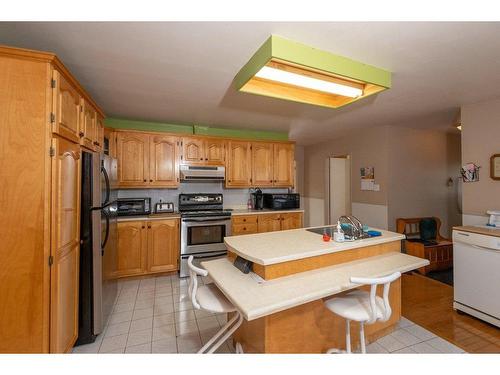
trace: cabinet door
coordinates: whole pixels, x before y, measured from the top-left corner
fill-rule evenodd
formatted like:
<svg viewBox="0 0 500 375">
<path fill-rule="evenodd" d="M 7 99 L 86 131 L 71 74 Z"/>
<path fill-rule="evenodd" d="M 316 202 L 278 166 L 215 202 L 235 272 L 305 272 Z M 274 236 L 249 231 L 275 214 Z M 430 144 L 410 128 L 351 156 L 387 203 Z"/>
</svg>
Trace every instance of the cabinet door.
<svg viewBox="0 0 500 375">
<path fill-rule="evenodd" d="M 74 142 L 79 142 L 80 124 L 80 109 L 81 101 L 80 96 L 76 89 L 55 69 L 53 73 L 53 78 L 55 82 L 55 86 L 53 89 L 53 113 L 55 117 L 53 123 L 53 132 Z"/>
<path fill-rule="evenodd" d="M 264 215 L 259 215 L 258 220 L 258 233 L 277 231 L 281 230 L 281 215 L 279 214 L 262 214 Z"/>
<path fill-rule="evenodd" d="M 113 129 L 105 127 L 104 130 L 104 137 L 107 138 L 108 144 L 108 148 L 109 156 L 113 158 L 117 158 L 117 134 Z M 104 146 L 104 142 L 103 140 L 103 144 Z"/>
<path fill-rule="evenodd" d="M 293 144 L 283 144 L 276 143 L 274 146 L 274 155 L 273 182 L 274 186 L 281 187 L 293 187 L 294 183 L 294 148 Z"/>
<path fill-rule="evenodd" d="M 51 277 L 50 330 L 50 351 L 55 354 L 69 351 L 75 342 L 78 335 L 78 308 L 80 232 L 79 228 L 80 214 L 80 177 L 81 165 L 79 145 L 62 138 L 54 137 L 53 146 L 55 153 L 52 159 L 52 185 L 51 189 L 52 199 L 52 241 L 51 252 L 52 256 Z"/>
<path fill-rule="evenodd" d="M 117 223 L 117 234 L 118 238 L 117 245 L 117 268 L 114 276 L 118 277 L 136 275 L 144 273 L 146 269 L 147 243 L 147 230 L 145 221 L 123 221 Z"/>
<path fill-rule="evenodd" d="M 96 123 L 95 136 L 96 134 L 95 141 L 96 151 L 100 152 L 103 150 L 104 144 L 104 118 L 97 114 L 96 117 Z"/>
<path fill-rule="evenodd" d="M 273 186 L 273 153 L 274 151 L 272 143 L 260 143 L 256 142 L 252 144 L 252 185 L 260 187 L 269 186 Z"/>
<path fill-rule="evenodd" d="M 151 186 L 168 187 L 173 187 L 178 186 L 179 182 L 179 140 L 177 137 L 156 135 L 151 135 L 150 138 L 149 148 L 150 152 L 149 182 Z"/>
<path fill-rule="evenodd" d="M 140 187 L 149 186 L 149 135 L 140 133 L 136 133 L 118 132 L 117 138 L 118 170 L 118 177 L 119 185 L 125 187 Z"/>
<path fill-rule="evenodd" d="M 80 144 L 85 147 L 93 151 L 95 147 L 96 131 L 96 113 L 94 109 L 87 102 L 82 99 L 82 108 L 83 108 L 81 121 L 80 136 Z"/>
<path fill-rule="evenodd" d="M 251 143 L 238 141 L 229 141 L 228 146 L 226 176 L 226 187 L 249 187 L 251 184 L 251 151 L 250 149 Z"/>
<path fill-rule="evenodd" d="M 182 142 L 182 163 L 187 164 L 205 164 L 205 142 L 203 138 L 191 137 L 183 137 Z"/>
<path fill-rule="evenodd" d="M 207 164 L 214 165 L 223 165 L 225 161 L 225 146 L 226 142 L 223 140 L 214 139 L 210 139 L 206 141 L 205 151 L 206 149 L 206 156 L 205 160 Z"/>
<path fill-rule="evenodd" d="M 281 214 L 281 230 L 285 230 L 302 228 L 302 213 L 284 213 L 286 214 Z"/>
<path fill-rule="evenodd" d="M 179 238 L 180 234 L 179 229 L 179 219 L 170 219 L 168 220 L 161 220 L 148 222 L 148 272 L 159 272 L 174 271 L 178 269 L 179 249 Z"/>
</svg>

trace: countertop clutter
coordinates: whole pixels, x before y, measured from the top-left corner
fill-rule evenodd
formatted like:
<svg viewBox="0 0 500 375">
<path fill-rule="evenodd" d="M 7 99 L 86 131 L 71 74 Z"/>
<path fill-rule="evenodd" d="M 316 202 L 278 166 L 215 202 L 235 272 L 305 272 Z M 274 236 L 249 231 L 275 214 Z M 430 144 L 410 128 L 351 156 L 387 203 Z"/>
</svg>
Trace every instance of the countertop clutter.
<svg viewBox="0 0 500 375">
<path fill-rule="evenodd" d="M 255 263 L 263 265 L 268 265 L 326 254 L 330 253 L 391 242 L 401 240 L 406 237 L 402 234 L 380 230 L 381 236 L 348 242 L 338 243 L 332 241 L 328 242 L 324 242 L 321 235 L 307 231 L 306 229 L 294 229 L 296 230 L 280 231 L 239 236 L 226 237 L 225 242 L 229 251 L 233 252 L 238 255 Z"/>
</svg>

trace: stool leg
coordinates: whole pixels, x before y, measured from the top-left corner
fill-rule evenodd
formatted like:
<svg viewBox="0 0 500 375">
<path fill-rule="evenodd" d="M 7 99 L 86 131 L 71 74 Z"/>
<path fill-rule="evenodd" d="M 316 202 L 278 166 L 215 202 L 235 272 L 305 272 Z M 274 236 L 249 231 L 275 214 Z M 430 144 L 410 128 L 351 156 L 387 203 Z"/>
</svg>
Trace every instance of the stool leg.
<svg viewBox="0 0 500 375">
<path fill-rule="evenodd" d="M 365 354 L 366 352 L 365 336 L 364 331 L 364 322 L 360 322 L 360 337 L 361 353 Z"/>
<path fill-rule="evenodd" d="M 348 319 L 346 319 L 346 353 L 350 354 L 351 352 L 351 345 L 350 328 L 350 320 Z"/>
</svg>

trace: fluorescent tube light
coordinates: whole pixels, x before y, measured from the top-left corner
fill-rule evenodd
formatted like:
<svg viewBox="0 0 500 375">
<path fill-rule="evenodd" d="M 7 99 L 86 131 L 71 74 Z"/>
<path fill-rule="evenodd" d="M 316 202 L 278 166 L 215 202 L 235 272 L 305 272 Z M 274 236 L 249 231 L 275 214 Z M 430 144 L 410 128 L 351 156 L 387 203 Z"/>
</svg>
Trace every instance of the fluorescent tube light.
<svg viewBox="0 0 500 375">
<path fill-rule="evenodd" d="M 261 78 L 265 79 L 302 87 L 315 90 L 338 95 L 354 98 L 361 96 L 364 93 L 361 89 L 349 86 L 327 81 L 314 78 L 274 68 L 267 66 L 263 66 L 255 76 Z"/>
</svg>

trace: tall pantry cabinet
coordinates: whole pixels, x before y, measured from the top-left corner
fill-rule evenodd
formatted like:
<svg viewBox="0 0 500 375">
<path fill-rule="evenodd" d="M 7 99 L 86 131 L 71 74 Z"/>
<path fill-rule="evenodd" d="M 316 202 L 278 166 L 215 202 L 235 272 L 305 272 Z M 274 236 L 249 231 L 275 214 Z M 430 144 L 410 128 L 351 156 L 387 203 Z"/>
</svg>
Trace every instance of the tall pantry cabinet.
<svg viewBox="0 0 500 375">
<path fill-rule="evenodd" d="M 0 257 L 0 353 L 57 353 L 70 351 L 78 335 L 78 299 L 79 275 L 81 146 L 97 151 L 99 132 L 93 123 L 82 129 L 82 123 L 89 125 L 88 119 L 104 118 L 104 114 L 81 87 L 55 55 L 46 53 L 0 46 L 0 180 L 2 184 L 0 196 Z M 82 105 L 87 111 L 87 120 L 84 115 Z"/>
</svg>

